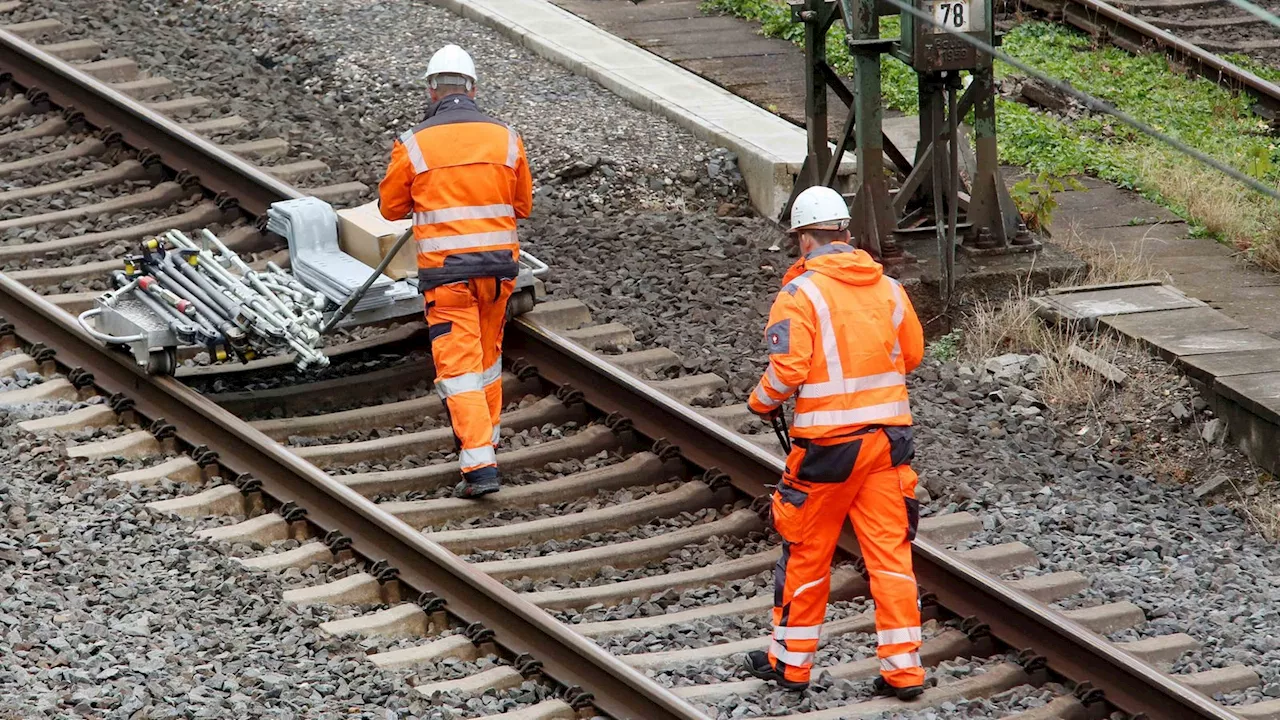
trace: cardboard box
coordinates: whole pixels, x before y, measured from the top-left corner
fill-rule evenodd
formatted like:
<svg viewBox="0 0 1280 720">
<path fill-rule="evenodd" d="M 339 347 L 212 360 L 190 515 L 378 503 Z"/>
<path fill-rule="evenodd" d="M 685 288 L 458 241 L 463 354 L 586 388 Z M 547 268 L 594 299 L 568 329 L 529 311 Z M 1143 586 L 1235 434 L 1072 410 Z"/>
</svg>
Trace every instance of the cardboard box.
<svg viewBox="0 0 1280 720">
<path fill-rule="evenodd" d="M 401 234 L 412 225 L 409 219 L 392 222 L 384 219 L 378 209 L 376 200 L 362 206 L 338 210 L 339 226 L 339 242 L 341 250 L 371 267 L 376 268 Z M 406 277 L 417 277 L 416 245 L 410 240 L 401 249 L 383 273 L 394 280 L 400 280 Z"/>
</svg>

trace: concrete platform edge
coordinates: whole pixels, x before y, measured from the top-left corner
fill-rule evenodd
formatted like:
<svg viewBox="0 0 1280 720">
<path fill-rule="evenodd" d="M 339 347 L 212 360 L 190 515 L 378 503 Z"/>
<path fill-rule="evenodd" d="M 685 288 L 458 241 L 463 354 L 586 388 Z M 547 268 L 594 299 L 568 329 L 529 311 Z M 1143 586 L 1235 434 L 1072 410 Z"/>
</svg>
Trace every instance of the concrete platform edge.
<svg viewBox="0 0 1280 720">
<path fill-rule="evenodd" d="M 1206 332 L 1191 321 L 1179 332 L 1172 334 L 1154 334 L 1143 331 L 1141 324 L 1118 322 L 1116 318 L 1154 316 L 1167 313 L 1198 317 L 1201 325 L 1212 320 L 1209 314 L 1231 320 L 1224 312 L 1210 310 L 1202 302 L 1198 307 L 1184 306 L 1165 309 L 1138 307 L 1097 317 L 1098 326 L 1118 335 L 1136 341 L 1153 354 L 1186 375 L 1201 392 L 1217 417 L 1225 421 L 1229 440 L 1263 470 L 1273 474 L 1280 474 L 1280 403 L 1280 372 L 1266 358 L 1268 353 L 1277 352 L 1275 339 L 1244 327 L 1234 330 Z M 1185 339 L 1210 337 L 1231 334 L 1245 334 L 1265 344 L 1262 351 L 1255 347 L 1236 347 L 1226 341 L 1213 349 L 1183 347 Z M 1173 285 L 1165 283 L 1161 287 L 1189 297 Z M 1056 297 L 1071 293 L 1073 289 L 1064 287 Z M 1214 361 L 1208 367 L 1200 367 L 1207 358 Z M 1229 370 L 1225 360 L 1238 366 Z M 1056 316 L 1071 321 L 1071 315 Z"/>
<path fill-rule="evenodd" d="M 604 30 L 544 0 L 430 0 L 435 4 L 500 32 L 535 53 L 597 83 L 637 107 L 664 116 L 704 140 L 729 149 L 738 155 L 738 163 L 756 211 L 767 218 L 776 219 L 790 192 L 794 175 L 807 153 L 804 130 L 697 75 Z M 683 81 L 696 88 L 695 94 L 722 108 L 728 107 L 748 120 L 737 124 L 750 126 L 762 136 L 786 137 L 786 154 L 752 140 L 630 78 L 637 75 L 670 77 L 678 74 Z M 589 59 L 568 43 L 580 44 L 585 36 L 614 48 L 607 56 L 620 62 L 624 57 L 652 67 L 655 72 L 637 73 L 632 65 L 627 73 Z M 854 164 L 846 160 L 841 171 L 853 171 Z"/>
</svg>

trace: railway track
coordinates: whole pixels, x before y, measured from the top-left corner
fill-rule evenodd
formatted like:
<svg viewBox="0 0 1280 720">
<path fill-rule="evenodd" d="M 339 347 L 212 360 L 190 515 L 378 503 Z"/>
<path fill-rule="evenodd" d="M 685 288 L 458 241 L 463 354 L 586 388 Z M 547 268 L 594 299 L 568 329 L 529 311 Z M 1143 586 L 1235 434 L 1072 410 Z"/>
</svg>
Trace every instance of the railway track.
<svg viewBox="0 0 1280 720">
<path fill-rule="evenodd" d="M 1123 0 L 1108 3 L 1101 0 L 1021 0 L 1026 5 L 1039 10 L 1136 54 L 1158 50 L 1168 54 L 1202 76 L 1255 97 L 1257 112 L 1274 121 L 1280 117 L 1280 87 L 1217 54 L 1221 52 L 1250 55 L 1273 67 L 1280 67 L 1280 30 L 1235 8 L 1224 0 Z"/>
<path fill-rule="evenodd" d="M 424 329 L 414 324 L 330 347 L 332 375 L 309 383 L 291 374 L 283 357 L 238 366 L 191 366 L 176 380 L 142 376 L 127 357 L 108 353 L 82 335 L 63 304 L 7 273 L 0 280 L 2 372 L 37 374 L 42 381 L 0 396 L 5 405 L 55 399 L 79 403 L 70 413 L 30 421 L 23 429 L 41 435 L 101 426 L 103 439 L 68 446 L 68 455 L 87 461 L 118 460 L 118 483 L 175 483 L 175 496 L 151 509 L 193 518 L 193 531 L 222 544 L 249 569 L 294 574 L 284 602 L 350 606 L 326 631 L 367 637 L 372 664 L 416 668 L 417 691 L 458 708 L 479 691 L 506 693 L 512 718 L 564 718 L 597 713 L 617 718 L 740 717 L 743 704 L 767 716 L 787 713 L 763 686 L 736 673 L 733 655 L 767 644 L 770 573 L 778 548 L 757 508 L 782 469 L 774 441 L 757 432 L 741 405 L 710 407 L 725 383 L 715 376 L 681 374 L 679 358 L 664 348 L 636 349 L 627 327 L 591 324 L 586 308 L 572 301 L 543 304 L 510 328 L 504 363 L 507 398 L 500 463 L 508 477 L 504 491 L 480 503 L 446 497 L 456 473 L 450 437 L 426 373 Z M 992 712 L 1025 719 L 1094 717 L 1113 709 L 1170 718 L 1280 717 L 1280 703 L 1224 708 L 1206 696 L 1257 683 L 1252 669 L 1236 667 L 1172 677 L 1158 670 L 1198 642 L 1184 635 L 1113 644 L 1104 635 L 1145 623 L 1141 609 L 1127 603 L 1054 609 L 1089 584 L 1075 572 L 1036 574 L 1035 552 L 1021 544 L 972 548 L 965 539 L 983 520 L 964 513 L 929 515 L 915 555 L 929 621 L 923 655 L 937 682 L 914 709 L 999 697 Z M 12 73 L 7 103 L 49 102 L 45 115 L 76 107 L 87 134 L 111 126 L 122 153 L 149 152 L 153 188 L 176 179 L 201 199 L 218 196 L 246 228 L 267 203 L 302 193 L 178 126 L 7 34 L 0 34 L 0 70 Z M 856 544 L 846 536 L 833 578 L 835 610 L 824 632 L 832 682 L 804 707 L 806 718 L 866 717 L 902 706 L 866 697 L 877 666 Z M 46 178 L 36 178 L 30 192 L 49 190 Z"/>
</svg>

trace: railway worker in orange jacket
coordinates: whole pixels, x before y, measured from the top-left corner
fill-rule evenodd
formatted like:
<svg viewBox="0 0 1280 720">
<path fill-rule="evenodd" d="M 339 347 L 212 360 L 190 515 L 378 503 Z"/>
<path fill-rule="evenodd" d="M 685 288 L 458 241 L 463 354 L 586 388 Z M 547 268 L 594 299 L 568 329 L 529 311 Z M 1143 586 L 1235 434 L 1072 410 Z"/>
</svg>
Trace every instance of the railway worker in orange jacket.
<svg viewBox="0 0 1280 720">
<path fill-rule="evenodd" d="M 827 605 L 833 553 L 846 518 L 852 521 L 869 576 L 875 610 L 881 677 L 876 679 L 876 692 L 909 700 L 922 693 L 925 675 L 918 652 L 921 640 L 920 615 L 910 549 L 918 521 L 917 476 L 910 466 L 914 450 L 905 376 L 921 362 L 924 347 L 922 328 L 905 291 L 866 253 L 850 246 L 848 207 L 838 192 L 826 187 L 813 187 L 798 195 L 792 211 L 790 236 L 798 243 L 801 258 L 789 271 L 772 308 L 765 333 L 770 365 L 749 398 L 750 410 L 773 421 L 788 398 L 796 398 L 786 470 L 772 498 L 773 523 L 784 544 L 776 567 L 772 641 L 769 650 L 749 653 L 746 670 L 789 689 L 807 688 Z"/>
<path fill-rule="evenodd" d="M 379 186 L 380 212 L 391 220 L 412 216 L 417 255 L 419 289 L 423 291 L 438 392 L 444 401 L 455 436 L 463 479 L 456 491 L 460 497 L 476 497 L 497 491 L 500 483 L 494 450 L 500 438 L 501 388 L 501 352 L 506 309 L 518 272 L 517 218 L 527 218 L 532 208 L 532 181 L 521 137 L 505 124 L 481 112 L 475 102 L 477 77 L 471 56 L 455 45 L 446 45 L 431 57 L 426 75 L 432 103 L 423 122 L 401 134 L 394 143 L 387 173 Z"/>
</svg>

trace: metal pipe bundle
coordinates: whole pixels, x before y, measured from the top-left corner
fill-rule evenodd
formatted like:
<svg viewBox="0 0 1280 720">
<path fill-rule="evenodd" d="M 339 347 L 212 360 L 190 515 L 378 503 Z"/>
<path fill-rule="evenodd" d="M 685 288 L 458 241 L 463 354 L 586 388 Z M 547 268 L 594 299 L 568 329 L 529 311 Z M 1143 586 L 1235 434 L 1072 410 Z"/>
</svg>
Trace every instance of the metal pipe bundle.
<svg viewBox="0 0 1280 720">
<path fill-rule="evenodd" d="M 201 231 L 200 244 L 178 231 L 173 230 L 143 243 L 143 255 L 131 264 L 131 274 L 118 273 L 117 285 L 134 287 L 145 304 L 176 329 L 180 327 L 183 340 L 207 345 L 217 358 L 225 357 L 227 347 L 246 362 L 267 349 L 292 349 L 297 367 L 302 370 L 324 368 L 330 362 L 320 349 L 322 314 L 328 299 L 303 285 L 271 262 L 265 271 L 255 271 L 208 230 Z"/>
</svg>

